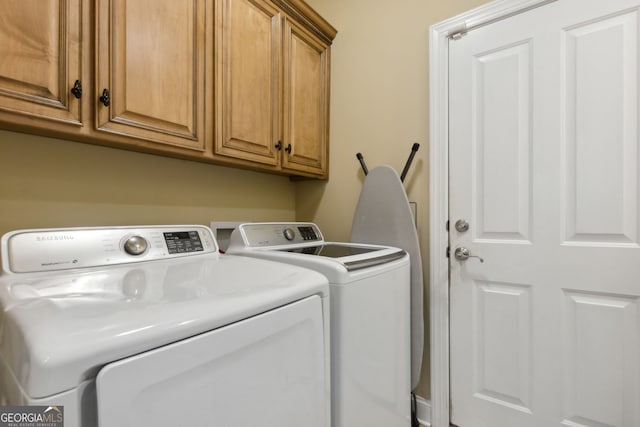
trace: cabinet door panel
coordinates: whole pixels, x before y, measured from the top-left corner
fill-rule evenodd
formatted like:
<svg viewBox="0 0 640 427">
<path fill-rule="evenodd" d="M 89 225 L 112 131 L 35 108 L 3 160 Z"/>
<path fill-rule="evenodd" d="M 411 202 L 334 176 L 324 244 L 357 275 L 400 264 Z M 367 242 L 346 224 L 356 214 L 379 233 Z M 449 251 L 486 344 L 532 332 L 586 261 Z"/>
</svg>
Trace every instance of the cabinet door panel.
<svg viewBox="0 0 640 427">
<path fill-rule="evenodd" d="M 80 102 L 70 92 L 76 79 L 82 79 L 81 36 L 81 7 L 80 0 L 4 0 L 0 17 L 0 110 L 15 112 L 79 125 L 81 118 Z"/>
<path fill-rule="evenodd" d="M 329 51 L 328 46 L 309 33 L 293 21 L 286 20 L 284 31 L 284 97 L 283 110 L 284 142 L 287 147 L 291 143 L 291 151 L 283 158 L 283 167 L 289 169 L 322 175 L 326 174 L 327 160 L 329 81 Z"/>
<path fill-rule="evenodd" d="M 97 19 L 98 31 L 98 62 L 97 93 L 101 94 L 105 88 L 110 91 L 110 106 L 98 103 L 98 129 L 123 134 L 147 140 L 201 150 L 205 148 L 204 136 L 205 58 L 205 0 L 104 0 L 99 2 Z"/>
<path fill-rule="evenodd" d="M 270 2 L 262 0 L 226 0 L 218 2 L 216 28 L 216 133 L 215 154 L 272 165 L 279 165 L 279 153 L 275 147 L 276 143 L 279 138 L 279 101 L 280 85 L 279 81 L 280 57 L 280 13 Z"/>
</svg>

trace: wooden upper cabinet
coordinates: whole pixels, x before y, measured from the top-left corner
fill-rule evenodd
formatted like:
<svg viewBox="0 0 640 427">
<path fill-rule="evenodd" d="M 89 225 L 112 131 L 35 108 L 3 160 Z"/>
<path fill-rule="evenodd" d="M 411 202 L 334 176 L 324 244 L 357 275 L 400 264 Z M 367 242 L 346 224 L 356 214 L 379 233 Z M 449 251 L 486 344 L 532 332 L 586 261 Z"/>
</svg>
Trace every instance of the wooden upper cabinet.
<svg viewBox="0 0 640 427">
<path fill-rule="evenodd" d="M 259 163 L 286 174 L 325 178 L 327 174 L 328 152 L 329 46 L 336 31 L 300 0 L 218 0 L 216 11 L 216 63 L 215 67 L 216 97 L 214 157 L 233 163 L 247 165 Z"/>
<path fill-rule="evenodd" d="M 81 28 L 81 0 L 3 0 L 0 15 L 0 111 L 15 113 L 79 126 L 82 122 L 80 101 L 70 92 L 76 80 L 81 88 L 83 72 Z"/>
<path fill-rule="evenodd" d="M 302 0 L 2 0 L 0 16 L 0 128 L 4 128 L 159 154 L 291 175 L 326 178 L 328 173 L 329 84 L 330 46 L 337 31 Z"/>
<path fill-rule="evenodd" d="M 313 35 L 295 22 L 286 18 L 284 26 L 284 82 L 283 127 L 285 152 L 282 168 L 324 176 L 327 172 L 328 140 L 329 84 L 329 45 Z"/>
<path fill-rule="evenodd" d="M 145 141 L 204 151 L 206 146 L 204 117 L 206 92 L 205 83 L 205 0 L 98 0 L 96 15 L 97 34 L 96 53 L 96 99 L 96 118 L 98 130 L 129 136 Z"/>
<path fill-rule="evenodd" d="M 271 2 L 263 0 L 222 0 L 216 2 L 216 100 L 216 131 L 215 154 L 270 165 L 279 165 L 280 155 L 276 143 L 280 137 L 279 115 L 280 91 L 280 63 L 281 13 Z"/>
</svg>

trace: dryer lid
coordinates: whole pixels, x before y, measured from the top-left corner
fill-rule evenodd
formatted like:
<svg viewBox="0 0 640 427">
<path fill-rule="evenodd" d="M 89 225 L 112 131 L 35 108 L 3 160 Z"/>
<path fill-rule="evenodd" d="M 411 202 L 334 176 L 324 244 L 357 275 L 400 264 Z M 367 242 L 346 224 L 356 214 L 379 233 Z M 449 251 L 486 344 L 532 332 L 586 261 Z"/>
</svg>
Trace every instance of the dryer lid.
<svg viewBox="0 0 640 427">
<path fill-rule="evenodd" d="M 327 278 L 313 271 L 263 260 L 215 254 L 203 254 L 169 260 L 69 271 L 6 275 L 0 278 L 0 355 L 24 391 L 32 398 L 40 398 L 74 388 L 82 381 L 93 377 L 105 364 L 239 321 L 312 295 L 328 296 Z"/>
</svg>

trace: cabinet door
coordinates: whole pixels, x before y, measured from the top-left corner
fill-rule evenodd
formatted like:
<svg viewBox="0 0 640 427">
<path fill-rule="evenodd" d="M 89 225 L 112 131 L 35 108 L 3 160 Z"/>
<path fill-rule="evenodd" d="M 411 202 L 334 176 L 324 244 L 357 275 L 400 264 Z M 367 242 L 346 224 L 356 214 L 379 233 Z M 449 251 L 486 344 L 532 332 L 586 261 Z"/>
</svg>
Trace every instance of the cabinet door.
<svg viewBox="0 0 640 427">
<path fill-rule="evenodd" d="M 263 0 L 223 0 L 217 2 L 216 20 L 216 129 L 215 154 L 275 166 L 279 165 L 280 153 L 277 147 L 280 136 L 279 115 L 280 95 L 280 24 L 281 16 L 279 11 L 271 2 Z"/>
<path fill-rule="evenodd" d="M 326 177 L 328 149 L 329 73 L 329 46 L 293 21 L 285 20 L 284 29 L 284 80 L 283 125 L 284 144 L 286 151 L 282 164 L 283 168 Z"/>
<path fill-rule="evenodd" d="M 105 98 L 96 101 L 98 130 L 134 137 L 148 141 L 200 150 L 205 150 L 204 120 L 205 98 L 205 0 L 98 0 L 96 22 L 97 30 L 97 58 L 96 97 L 108 94 L 109 102 Z"/>
<path fill-rule="evenodd" d="M 80 125 L 81 117 L 81 103 L 69 92 L 76 80 L 82 80 L 81 33 L 81 0 L 3 0 L 0 15 L 0 110 Z"/>
</svg>

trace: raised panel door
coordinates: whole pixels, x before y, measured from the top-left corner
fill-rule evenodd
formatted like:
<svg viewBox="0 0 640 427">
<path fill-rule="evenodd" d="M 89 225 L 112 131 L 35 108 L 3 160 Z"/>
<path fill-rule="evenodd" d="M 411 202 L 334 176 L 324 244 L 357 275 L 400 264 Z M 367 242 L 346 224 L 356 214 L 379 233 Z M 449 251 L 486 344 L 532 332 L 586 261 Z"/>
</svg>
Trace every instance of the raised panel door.
<svg viewBox="0 0 640 427">
<path fill-rule="evenodd" d="M 2 2 L 2 13 L 0 13 L 0 110 L 80 125 L 81 121 L 81 103 L 70 91 L 76 80 L 82 80 L 81 0 L 8 0 Z"/>
<path fill-rule="evenodd" d="M 205 131 L 204 116 L 206 91 L 205 82 L 205 33 L 208 2 L 204 0 L 102 0 L 97 3 L 97 60 L 96 97 L 108 94 L 108 99 L 96 100 L 98 130 L 129 136 L 143 140 L 199 150 L 205 150 Z"/>
<path fill-rule="evenodd" d="M 216 62 L 215 66 L 216 94 L 216 129 L 215 154 L 263 164 L 277 166 L 280 162 L 280 113 L 280 53 L 281 13 L 271 2 L 262 0 L 224 0 L 217 2 L 216 19 Z"/>
<path fill-rule="evenodd" d="M 321 176 L 325 176 L 327 172 L 328 142 L 329 64 L 329 46 L 317 38 L 293 21 L 285 20 L 283 50 L 284 68 L 283 130 L 285 150 L 283 161 L 283 168 Z"/>
<path fill-rule="evenodd" d="M 450 221 L 468 220 L 468 230 L 451 228 L 450 300 L 451 422 L 460 426 L 489 427 L 590 426 L 633 427 L 640 426 L 640 254 L 638 99 L 639 0 L 612 0 L 605 2 L 563 0 L 545 5 L 474 30 L 450 43 L 449 199 Z M 480 258 L 456 258 L 455 249 L 463 247 Z"/>
</svg>

